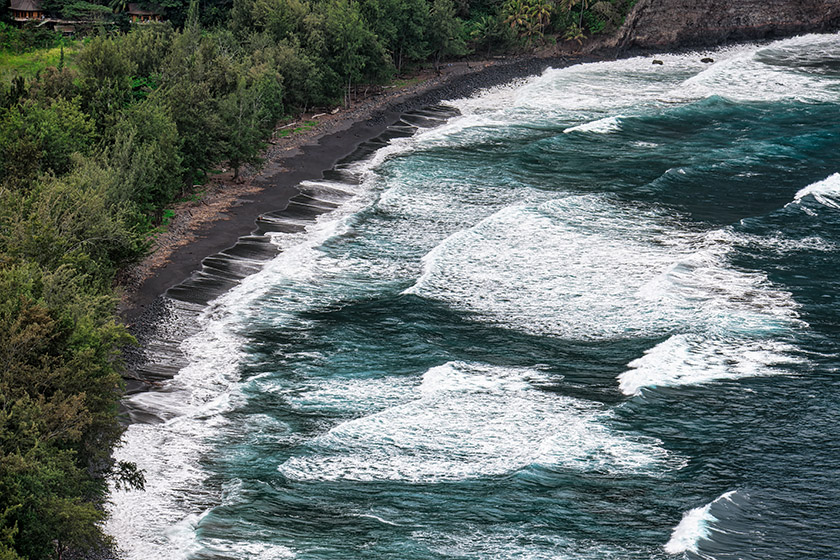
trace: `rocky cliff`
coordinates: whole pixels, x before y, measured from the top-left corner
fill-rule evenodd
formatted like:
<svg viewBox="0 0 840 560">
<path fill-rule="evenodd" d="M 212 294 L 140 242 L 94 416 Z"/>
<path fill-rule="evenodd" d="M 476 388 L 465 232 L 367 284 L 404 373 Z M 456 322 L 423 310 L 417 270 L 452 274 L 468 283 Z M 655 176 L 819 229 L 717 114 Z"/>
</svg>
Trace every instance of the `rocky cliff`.
<svg viewBox="0 0 840 560">
<path fill-rule="evenodd" d="M 729 41 L 771 38 L 809 32 L 830 31 L 840 27 L 840 0 L 639 0 L 627 18 L 624 25 L 611 43 L 622 50 L 635 48 L 658 49 L 681 47 L 709 46 Z"/>
</svg>

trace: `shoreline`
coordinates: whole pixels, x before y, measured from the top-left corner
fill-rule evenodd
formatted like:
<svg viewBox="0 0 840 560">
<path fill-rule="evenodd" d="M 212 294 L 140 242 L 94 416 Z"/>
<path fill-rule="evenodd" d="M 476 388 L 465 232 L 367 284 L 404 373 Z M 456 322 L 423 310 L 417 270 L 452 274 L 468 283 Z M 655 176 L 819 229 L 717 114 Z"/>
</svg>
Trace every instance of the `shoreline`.
<svg viewBox="0 0 840 560">
<path fill-rule="evenodd" d="M 158 244 L 142 262 L 121 273 L 118 283 L 122 293 L 117 316 L 139 343 L 123 349 L 125 396 L 152 389 L 176 374 L 181 366 L 179 344 L 193 332 L 194 318 L 206 305 L 174 305 L 178 300 L 167 297 L 167 291 L 201 274 L 204 260 L 215 257 L 258 229 L 257 219 L 263 214 L 284 211 L 301 192 L 298 187 L 304 181 L 322 179 L 338 162 L 354 153 L 361 145 L 382 135 L 406 113 L 434 105 L 446 100 L 468 97 L 479 91 L 538 75 L 548 68 L 565 68 L 573 65 L 636 57 L 653 57 L 668 53 L 704 53 L 729 45 L 770 42 L 779 38 L 762 38 L 726 41 L 715 45 L 676 45 L 660 49 L 638 48 L 622 49 L 605 37 L 588 40 L 581 44 L 557 44 L 540 52 L 478 61 L 461 61 L 444 65 L 439 75 L 428 69 L 413 76 L 405 86 L 384 91 L 333 112 L 298 116 L 297 123 L 315 120 L 319 123 L 283 138 L 273 138 L 263 154 L 264 164 L 259 168 L 242 168 L 243 181 L 232 183 L 230 171 L 217 176 L 204 187 L 208 191 L 207 196 L 178 204 L 169 228 L 158 236 Z M 123 423 L 133 423 L 142 413 L 137 411 L 123 418 Z M 259 261 L 264 262 L 273 257 L 264 255 Z M 288 125 L 276 127 L 275 134 Z"/>
<path fill-rule="evenodd" d="M 439 76 L 427 69 L 425 80 L 362 101 L 333 113 L 320 113 L 317 125 L 285 138 L 273 139 L 263 154 L 264 164 L 259 168 L 242 168 L 242 183 L 232 184 L 230 171 L 207 182 L 211 191 L 206 197 L 178 204 L 168 229 L 158 237 L 159 243 L 142 262 L 121 274 L 119 285 L 123 292 L 117 316 L 137 340 L 137 344 L 123 349 L 125 396 L 156 389 L 164 381 L 172 378 L 185 364 L 178 346 L 194 332 L 195 318 L 206 306 L 182 302 L 167 296 L 167 292 L 201 273 L 204 260 L 214 258 L 257 230 L 259 215 L 285 210 L 301 192 L 298 187 L 304 181 L 321 179 L 343 159 L 351 155 L 364 143 L 382 135 L 406 113 L 434 105 L 446 100 L 464 98 L 481 91 L 538 75 L 548 68 L 563 68 L 579 64 L 679 52 L 703 52 L 716 47 L 676 45 L 669 49 L 618 49 L 604 37 L 583 43 L 558 45 L 541 52 L 444 65 Z M 143 410 L 130 410 L 124 401 L 121 406 L 124 425 L 150 420 Z M 730 44 L 761 41 L 734 41 Z"/>
<path fill-rule="evenodd" d="M 342 159 L 354 153 L 361 144 L 382 134 L 406 112 L 436 104 L 444 100 L 467 97 L 481 90 L 537 75 L 550 67 L 558 67 L 613 58 L 588 54 L 510 57 L 476 62 L 459 62 L 446 65 L 439 75 L 428 76 L 423 81 L 365 99 L 335 113 L 316 115 L 318 124 L 309 129 L 277 139 L 272 139 L 263 155 L 264 163 L 260 169 L 243 169 L 244 180 L 233 184 L 230 171 L 207 182 L 205 196 L 176 204 L 175 214 L 145 259 L 122 274 L 119 283 L 123 291 L 118 313 L 123 322 L 137 335 L 149 329 L 159 315 L 159 302 L 169 289 L 187 280 L 201 268 L 203 260 L 234 246 L 239 238 L 250 234 L 257 228 L 257 219 L 262 213 L 285 210 L 293 196 L 299 195 L 298 185 L 303 181 L 320 179 Z M 304 116 L 299 121 L 312 121 L 313 116 Z"/>
<path fill-rule="evenodd" d="M 255 220 L 260 213 L 283 209 L 270 205 L 277 201 L 288 203 L 298 192 L 297 184 L 306 179 L 319 178 L 343 158 L 351 154 L 363 143 L 380 135 L 405 112 L 458 96 L 467 96 L 474 92 L 538 74 L 541 68 L 566 66 L 612 59 L 608 56 L 581 55 L 576 57 L 552 57 L 505 61 L 470 72 L 447 74 L 434 83 L 424 82 L 408 91 L 402 90 L 387 97 L 383 95 L 327 118 L 314 128 L 286 142 L 279 141 L 269 146 L 265 168 L 249 177 L 244 184 L 221 187 L 232 190 L 218 213 L 214 212 L 213 219 L 202 223 L 184 235 L 175 232 L 183 243 L 174 247 L 170 263 L 152 271 L 152 275 L 144 280 L 136 294 L 146 299 L 126 310 L 124 317 L 133 317 L 132 328 L 165 328 L 166 320 L 156 322 L 168 312 L 162 302 L 166 287 L 155 293 L 155 282 L 159 287 L 184 272 L 183 280 L 200 268 L 202 260 L 218 251 L 209 252 L 202 257 L 197 248 L 218 246 L 223 250 L 257 227 Z M 212 208 L 216 201 L 195 202 L 189 208 L 202 207 Z M 620 56 L 651 56 L 657 53 L 633 51 Z M 185 258 L 179 259 L 178 255 L 188 255 L 194 264 L 191 272 Z M 188 235 L 205 236 L 191 241 Z M 702 52 L 702 48 L 687 50 L 694 52 Z"/>
<path fill-rule="evenodd" d="M 410 83 L 403 86 L 377 87 L 377 92 L 347 107 L 328 112 L 303 114 L 290 124 L 275 127 L 274 133 L 262 155 L 263 163 L 259 168 L 244 167 L 239 182 L 233 183 L 231 171 L 223 168 L 222 173 L 192 191 L 206 195 L 175 204 L 174 216 L 146 258 L 121 273 L 117 283 L 122 292 L 117 315 L 133 331 L 142 323 L 139 331 L 144 331 L 159 313 L 156 303 L 169 289 L 187 280 L 202 268 L 203 260 L 232 247 L 238 239 L 256 230 L 258 217 L 265 212 L 283 211 L 299 192 L 297 186 L 303 181 L 320 179 L 342 159 L 353 154 L 361 144 L 382 134 L 406 112 L 433 105 L 445 100 L 467 97 L 481 90 L 537 75 L 549 67 L 562 68 L 578 64 L 669 53 L 704 52 L 730 45 L 767 42 L 797 33 L 782 33 L 778 36 L 739 37 L 705 44 L 679 41 L 674 44 L 654 47 L 622 46 L 618 33 L 610 36 L 593 37 L 580 44 L 565 42 L 527 54 L 445 64 L 437 75 L 430 69 L 421 70 L 407 79 Z M 307 121 L 318 124 L 276 139 L 279 131 Z"/>
</svg>

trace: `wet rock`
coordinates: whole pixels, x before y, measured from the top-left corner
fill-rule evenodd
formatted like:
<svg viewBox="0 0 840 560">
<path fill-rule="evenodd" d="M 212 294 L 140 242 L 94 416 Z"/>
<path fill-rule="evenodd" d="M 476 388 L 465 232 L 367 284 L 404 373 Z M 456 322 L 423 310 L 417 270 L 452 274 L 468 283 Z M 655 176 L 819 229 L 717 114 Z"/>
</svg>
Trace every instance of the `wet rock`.
<svg viewBox="0 0 840 560">
<path fill-rule="evenodd" d="M 709 46 L 736 41 L 769 39 L 809 32 L 828 32 L 840 28 L 840 3 L 836 0 L 741 0 L 737 2 L 722 2 L 718 0 L 639 0 L 612 42 L 619 50 L 634 49 L 667 49 L 672 50 L 684 47 Z"/>
</svg>

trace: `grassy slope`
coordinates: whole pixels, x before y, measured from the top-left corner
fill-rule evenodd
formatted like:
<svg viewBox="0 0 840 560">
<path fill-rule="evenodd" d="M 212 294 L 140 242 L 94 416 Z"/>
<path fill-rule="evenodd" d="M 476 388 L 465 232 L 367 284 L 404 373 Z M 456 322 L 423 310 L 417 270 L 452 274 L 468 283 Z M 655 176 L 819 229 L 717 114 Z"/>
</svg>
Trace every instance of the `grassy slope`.
<svg viewBox="0 0 840 560">
<path fill-rule="evenodd" d="M 61 55 L 61 46 L 47 49 L 37 49 L 29 52 L 17 54 L 5 51 L 0 51 L 0 81 L 7 82 L 18 75 L 28 78 L 32 78 L 40 71 L 49 66 L 58 66 Z M 73 60 L 80 49 L 80 42 L 74 41 L 64 47 L 65 65 L 72 65 Z"/>
</svg>

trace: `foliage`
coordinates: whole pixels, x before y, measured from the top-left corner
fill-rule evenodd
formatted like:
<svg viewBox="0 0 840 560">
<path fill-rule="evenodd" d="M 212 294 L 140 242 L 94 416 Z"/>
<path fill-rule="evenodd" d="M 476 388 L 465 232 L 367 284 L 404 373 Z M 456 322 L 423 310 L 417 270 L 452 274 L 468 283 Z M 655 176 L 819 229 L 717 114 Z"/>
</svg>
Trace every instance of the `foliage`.
<svg viewBox="0 0 840 560">
<path fill-rule="evenodd" d="M 0 23 L 0 78 L 0 95 L 0 560 L 71 557 L 108 543 L 101 529 L 103 502 L 109 478 L 116 488 L 142 488 L 144 474 L 130 463 L 115 463 L 110 454 L 121 433 L 116 414 L 120 390 L 119 349 L 131 339 L 115 320 L 115 273 L 144 255 L 150 235 L 171 216 L 170 203 L 222 162 L 228 162 L 237 176 L 241 165 L 259 163 L 259 154 L 276 121 L 296 111 L 350 101 L 358 86 L 384 82 L 406 67 L 431 61 L 437 70 L 445 59 L 466 54 L 469 46 L 488 55 L 530 43 L 553 31 L 572 40 L 620 25 L 633 0 L 436 0 L 158 0 L 171 23 L 130 25 L 122 0 L 43 0 L 48 12 L 93 20 L 120 22 L 130 32 L 105 34 L 70 43 L 34 27 L 18 29 Z M 290 134 L 314 125 L 308 121 L 279 133 Z"/>
<path fill-rule="evenodd" d="M 61 35 L 46 28 L 29 25 L 20 28 L 0 21 L 0 51 L 12 53 L 23 53 L 31 51 L 34 49 L 50 49 L 58 46 L 62 43 L 62 39 Z"/>
<path fill-rule="evenodd" d="M 273 121 L 271 107 L 265 102 L 273 97 L 278 96 L 282 93 L 274 89 L 271 81 L 267 80 L 249 87 L 243 78 L 234 91 L 225 97 L 220 104 L 226 140 L 223 147 L 223 152 L 234 169 L 234 179 L 238 178 L 240 166 L 244 163 L 257 163 L 259 159 L 259 152 L 262 145 L 260 141 L 266 134 Z"/>
<path fill-rule="evenodd" d="M 515 29 L 505 23 L 500 14 L 494 15 L 484 15 L 467 23 L 469 27 L 468 34 L 471 41 L 471 46 L 474 51 L 479 52 L 484 52 L 489 57 L 494 48 L 498 51 L 503 51 L 509 48 L 517 36 Z"/>
<path fill-rule="evenodd" d="M 592 34 L 615 30 L 623 23 L 625 17 L 636 1 L 632 0 L 560 0 L 559 5 L 560 9 L 570 15 L 575 14 L 563 28 L 563 34 L 567 40 L 575 40 L 579 42 L 584 38 L 587 31 Z"/>
<path fill-rule="evenodd" d="M 113 180 L 108 196 L 110 202 L 130 208 L 141 214 L 156 215 L 162 205 L 174 198 L 182 189 L 182 158 L 180 154 L 180 140 L 176 124 L 171 117 L 169 107 L 157 98 L 151 98 L 125 109 L 117 127 L 113 145 L 108 152 L 108 160 L 112 170 Z"/>
<path fill-rule="evenodd" d="M 167 55 L 172 47 L 175 34 L 173 27 L 168 23 L 151 23 L 135 27 L 131 33 L 121 36 L 118 45 L 121 57 L 125 58 L 129 67 L 133 70 L 135 76 L 146 77 L 162 74 Z"/>
<path fill-rule="evenodd" d="M 405 62 L 415 62 L 424 59 L 428 54 L 428 46 L 425 32 L 428 26 L 429 10 L 426 0 L 370 0 L 360 5 L 363 15 L 372 32 L 378 37 L 391 57 L 397 72 L 401 71 Z"/>
<path fill-rule="evenodd" d="M 551 20 L 552 6 L 547 0 L 507 0 L 503 8 L 505 16 L 504 22 L 521 37 L 527 37 L 527 42 L 529 46 L 535 36 L 542 38 L 544 30 Z"/>
<path fill-rule="evenodd" d="M 93 131 L 93 125 L 87 116 L 81 111 L 78 101 L 69 101 L 60 97 L 46 103 L 31 102 L 21 103 L 0 112 L 0 183 L 20 187 L 40 172 L 66 173 L 70 169 L 72 153 L 85 152 L 89 149 Z"/>
<path fill-rule="evenodd" d="M 64 53 L 65 66 L 73 62 L 80 46 L 78 42 L 68 42 L 67 44 L 33 50 L 14 51 L 0 49 L 0 81 L 9 81 L 15 77 L 23 77 L 27 79 L 35 78 L 38 74 L 51 67 L 57 67 L 61 65 L 62 53 Z"/>
<path fill-rule="evenodd" d="M 446 56 L 466 54 L 466 47 L 463 37 L 462 28 L 463 22 L 455 16 L 455 6 L 452 0 L 434 0 L 430 10 L 429 25 L 427 29 L 427 39 L 433 54 L 435 70 L 439 70 L 441 59 Z"/>
<path fill-rule="evenodd" d="M 0 189 L 0 365 L 0 492 L 0 557 L 55 558 L 68 549 L 85 550 L 108 542 L 99 525 L 104 513 L 95 504 L 104 497 L 106 476 L 111 467 L 110 450 L 121 432 L 115 418 L 121 383 L 116 350 L 130 338 L 113 320 L 113 299 L 110 286 L 114 264 L 128 255 L 134 237 L 106 205 L 99 186 L 73 171 L 65 179 L 49 178 L 25 194 Z"/>
<path fill-rule="evenodd" d="M 105 5 L 101 5 L 83 0 L 72 0 L 65 3 L 60 11 L 63 18 L 74 20 L 99 20 L 104 19 L 112 14 L 111 8 Z"/>
</svg>

